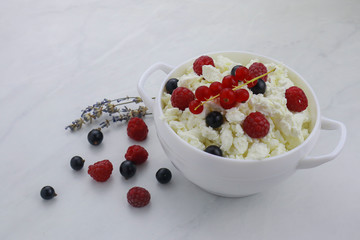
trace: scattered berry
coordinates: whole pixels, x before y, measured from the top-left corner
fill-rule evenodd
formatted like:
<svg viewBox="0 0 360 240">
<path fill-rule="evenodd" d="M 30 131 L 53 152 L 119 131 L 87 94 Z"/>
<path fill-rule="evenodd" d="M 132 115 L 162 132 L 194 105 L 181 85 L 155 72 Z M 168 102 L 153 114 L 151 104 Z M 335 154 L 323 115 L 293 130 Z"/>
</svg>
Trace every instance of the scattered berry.
<svg viewBox="0 0 360 240">
<path fill-rule="evenodd" d="M 242 66 L 238 68 L 237 68 L 235 72 L 235 77 L 234 75 L 235 80 L 239 81 L 243 81 L 248 78 L 249 74 L 249 70 L 246 67 Z"/>
<path fill-rule="evenodd" d="M 287 108 L 291 111 L 297 112 L 301 112 L 305 110 L 306 109 L 308 105 L 308 101 L 306 96 L 302 89 L 298 87 L 294 86 L 293 86 L 289 88 L 288 88 L 285 93 L 285 96 L 287 100 Z"/>
<path fill-rule="evenodd" d="M 224 120 L 224 119 L 221 113 L 217 111 L 211 111 L 206 117 L 206 124 L 211 127 L 213 128 L 217 128 L 221 126 L 223 124 Z"/>
<path fill-rule="evenodd" d="M 127 128 L 127 133 L 130 138 L 137 141 L 142 141 L 146 139 L 148 132 L 148 128 L 145 122 L 140 118 L 134 117 L 129 120 Z"/>
<path fill-rule="evenodd" d="M 211 97 L 211 92 L 209 88 L 210 87 L 205 86 L 201 86 L 197 88 L 195 92 L 195 96 L 198 100 L 203 101 L 205 101 Z"/>
<path fill-rule="evenodd" d="M 99 182 L 104 182 L 108 180 L 112 172 L 113 168 L 113 167 L 112 163 L 108 160 L 103 160 L 98 162 L 97 162 L 94 164 L 89 166 L 88 169 L 88 174 L 95 180 Z"/>
<path fill-rule="evenodd" d="M 126 160 L 122 162 L 119 168 L 120 174 L 126 179 L 128 179 L 134 176 L 136 172 L 136 166 L 133 161 Z"/>
<path fill-rule="evenodd" d="M 193 68 L 194 72 L 198 74 L 198 75 L 202 75 L 202 66 L 207 65 L 211 65 L 215 67 L 215 66 L 214 62 L 212 58 L 208 56 L 201 56 L 195 60 L 193 64 Z"/>
<path fill-rule="evenodd" d="M 224 77 L 222 81 L 222 88 L 231 88 L 231 89 L 237 86 L 238 85 L 238 81 L 235 80 L 232 75 L 228 75 Z"/>
<path fill-rule="evenodd" d="M 127 194 L 127 200 L 130 205 L 134 207 L 142 207 L 146 206 L 150 202 L 150 198 L 151 198 L 150 194 L 145 188 L 139 187 L 134 187 L 130 189 Z"/>
<path fill-rule="evenodd" d="M 49 200 L 58 195 L 55 192 L 54 188 L 50 186 L 45 186 L 41 189 L 40 193 L 41 197 L 46 200 Z"/>
<path fill-rule="evenodd" d="M 259 112 L 251 112 L 245 119 L 243 123 L 242 127 L 245 133 L 252 138 L 260 138 L 265 137 L 268 133 L 270 128 L 270 124 L 263 114 Z"/>
<path fill-rule="evenodd" d="M 138 165 L 144 163 L 148 158 L 148 153 L 144 147 L 137 145 L 131 145 L 127 150 L 127 151 L 125 155 L 125 159 L 133 162 Z"/>
<path fill-rule="evenodd" d="M 253 87 L 249 89 L 255 94 L 264 94 L 266 90 L 266 85 L 265 81 L 261 80 L 263 79 L 258 79 L 257 82 L 257 84 Z"/>
<path fill-rule="evenodd" d="M 240 67 L 242 67 L 242 65 L 237 65 L 233 67 L 231 71 L 231 75 L 234 76 L 235 76 L 236 70 Z"/>
<path fill-rule="evenodd" d="M 209 86 L 211 93 L 212 96 L 215 96 L 219 94 L 223 87 L 222 88 L 222 83 L 220 82 L 213 82 L 213 84 L 212 82 L 210 86 Z"/>
<path fill-rule="evenodd" d="M 211 145 L 207 147 L 204 151 L 211 154 L 219 156 L 223 156 L 222 151 L 218 146 L 214 145 Z"/>
<path fill-rule="evenodd" d="M 101 143 L 103 139 L 103 132 L 102 134 L 101 130 L 97 129 L 92 129 L 94 130 L 91 130 L 88 134 L 87 138 L 90 144 L 95 145 L 93 146 L 97 146 L 97 145 L 101 144 Z"/>
<path fill-rule="evenodd" d="M 172 174 L 170 170 L 166 168 L 160 168 L 156 173 L 156 179 L 157 179 L 159 183 L 164 184 L 168 183 L 171 179 L 172 178 Z"/>
<path fill-rule="evenodd" d="M 78 171 L 79 170 L 83 168 L 85 160 L 81 157 L 79 156 L 75 156 L 73 157 L 72 157 L 70 161 L 70 165 L 73 169 Z"/>
<path fill-rule="evenodd" d="M 221 90 L 220 95 L 220 104 L 224 109 L 228 109 L 232 108 L 236 104 L 236 100 L 235 93 L 231 88 L 225 88 Z"/>
<path fill-rule="evenodd" d="M 235 92 L 236 102 L 242 103 L 247 101 L 249 98 L 249 92 L 245 89 L 238 89 L 233 92 Z"/>
<path fill-rule="evenodd" d="M 183 87 L 179 87 L 174 90 L 172 95 L 171 96 L 171 103 L 173 107 L 176 107 L 183 111 L 188 107 L 191 101 L 195 99 L 195 95 L 194 94 L 190 89 Z"/>
<path fill-rule="evenodd" d="M 192 101 L 191 101 L 189 105 L 189 109 L 191 113 L 195 114 L 199 114 L 203 111 L 204 107 L 205 106 L 201 105 L 201 101 L 200 101 L 196 99 Z"/>
<path fill-rule="evenodd" d="M 265 65 L 264 64 L 259 62 L 254 62 L 249 68 L 249 72 L 252 77 L 253 78 L 257 77 L 263 74 L 267 73 L 267 69 Z M 266 83 L 268 76 L 267 75 L 262 78 Z"/>
<path fill-rule="evenodd" d="M 165 85 L 165 90 L 166 88 L 167 93 L 172 94 L 173 90 L 175 90 L 178 86 L 177 84 L 179 80 L 175 78 L 170 78 L 172 79 L 169 79 Z"/>
</svg>

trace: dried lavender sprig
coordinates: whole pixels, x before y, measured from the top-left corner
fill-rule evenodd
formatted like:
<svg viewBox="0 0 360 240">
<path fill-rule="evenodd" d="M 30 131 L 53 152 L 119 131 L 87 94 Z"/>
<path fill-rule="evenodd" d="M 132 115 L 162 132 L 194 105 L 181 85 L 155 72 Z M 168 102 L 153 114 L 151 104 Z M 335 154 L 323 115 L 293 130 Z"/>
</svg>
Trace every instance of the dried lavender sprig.
<svg viewBox="0 0 360 240">
<path fill-rule="evenodd" d="M 123 118 L 128 118 L 127 113 L 130 117 L 137 115 L 140 117 L 147 115 L 147 107 L 140 106 L 137 110 L 133 110 L 129 108 L 125 107 L 121 109 L 117 108 L 117 106 L 133 103 L 137 104 L 143 102 L 140 97 L 128 97 L 127 97 L 110 100 L 105 98 L 103 101 L 95 103 L 91 106 L 89 106 L 82 111 L 81 118 L 74 121 L 69 125 L 64 128 L 72 130 L 70 131 L 79 130 L 86 123 L 92 123 L 92 121 L 102 116 L 103 113 L 107 113 L 111 116 L 117 113 L 120 115 L 119 118 L 120 120 L 122 115 Z M 100 124 L 106 127 L 110 125 L 106 120 Z M 122 102 L 126 100 L 130 100 L 131 101 Z M 117 102 L 117 104 L 113 104 L 112 102 Z M 124 114 L 120 114 L 121 111 Z"/>
<path fill-rule="evenodd" d="M 126 111 L 121 111 L 126 113 L 122 114 L 119 114 L 119 116 L 113 116 L 113 118 L 111 120 L 107 119 L 101 123 L 100 122 L 100 127 L 102 128 L 109 127 L 112 121 L 114 123 L 116 122 L 120 122 L 125 121 L 125 122 L 129 121 L 132 117 L 137 117 L 142 118 L 146 116 L 146 115 L 150 115 L 152 113 L 147 113 L 147 108 L 143 106 L 139 106 L 138 109 L 135 109 L 133 110 L 125 106 L 123 109 L 126 109 Z"/>
</svg>

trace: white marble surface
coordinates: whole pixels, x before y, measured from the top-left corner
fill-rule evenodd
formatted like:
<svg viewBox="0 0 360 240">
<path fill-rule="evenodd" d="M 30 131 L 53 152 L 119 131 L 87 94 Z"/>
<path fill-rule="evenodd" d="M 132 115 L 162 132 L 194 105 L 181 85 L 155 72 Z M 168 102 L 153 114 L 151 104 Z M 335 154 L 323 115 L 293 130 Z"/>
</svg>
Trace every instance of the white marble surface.
<svg viewBox="0 0 360 240">
<path fill-rule="evenodd" d="M 360 94 L 359 68 L 360 58 L 360 4 L 359 0 L 329 1 L 245 1 L 205 1 L 79 0 L 75 1 L 20 0 L 0 2 L 0 107 L 1 111 L 0 142 L 0 239 L 183 239 L 277 239 L 344 239 L 351 240 L 360 239 L 360 156 L 359 152 Z M 291 66 L 307 79 L 317 94 L 321 107 L 322 115 L 345 123 L 348 129 L 348 138 L 343 152 L 333 161 L 313 169 L 299 171 L 286 181 L 265 192 L 246 198 L 223 198 L 206 193 L 186 180 L 169 162 L 159 144 L 151 117 L 145 118 L 150 130 L 148 138 L 142 145 L 149 150 L 149 162 L 139 169 L 136 176 L 126 182 L 117 170 L 128 146 L 136 143 L 128 139 L 124 125 L 116 125 L 104 130 L 104 142 L 98 147 L 92 147 L 86 140 L 87 133 L 95 124 L 73 133 L 64 130 L 65 125 L 80 116 L 80 110 L 99 100 L 136 94 L 136 84 L 140 76 L 152 64 L 160 60 L 174 66 L 201 53 L 221 50 L 246 50 L 273 57 Z M 85 167 L 101 159 L 110 159 L 114 165 L 113 175 L 107 183 L 95 183 L 84 170 L 76 173 L 69 166 L 70 157 L 81 154 L 86 160 Z M 136 185 L 146 187 L 152 195 L 151 204 L 143 209 L 131 208 L 126 201 L 126 191 Z M 334 146 L 339 136 L 336 132 L 325 132 L 313 154 L 328 153 Z M 169 167 L 174 174 L 171 184 L 164 186 L 157 183 L 154 174 L 159 167 Z M 49 202 L 40 198 L 39 191 L 43 185 L 52 185 L 59 196 Z M 155 92 L 163 76 L 160 73 L 148 90 Z"/>
</svg>

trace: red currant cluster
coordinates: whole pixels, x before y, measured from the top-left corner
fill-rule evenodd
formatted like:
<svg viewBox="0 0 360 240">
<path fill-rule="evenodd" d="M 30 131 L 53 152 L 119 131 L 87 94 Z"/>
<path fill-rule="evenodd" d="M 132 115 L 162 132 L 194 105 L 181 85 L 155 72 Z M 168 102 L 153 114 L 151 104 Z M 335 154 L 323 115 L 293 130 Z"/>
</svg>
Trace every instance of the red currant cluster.
<svg viewBox="0 0 360 240">
<path fill-rule="evenodd" d="M 266 83 L 267 79 L 267 69 L 263 63 L 255 62 L 248 68 L 237 64 L 231 71 L 231 74 L 224 77 L 221 82 L 213 82 L 209 87 L 203 86 L 198 87 L 195 91 L 195 97 L 190 101 L 188 106 L 190 111 L 194 114 L 200 114 L 203 110 L 203 104 L 208 101 L 214 100 L 220 104 L 225 109 L 229 109 L 240 103 L 246 102 L 249 98 L 249 92 L 242 87 L 246 85 L 250 89 L 256 86 L 258 81 L 257 79 L 261 77 Z M 200 69 L 205 65 L 210 65 L 214 66 L 213 61 L 210 56 L 202 56 L 194 61 L 193 70 L 198 74 L 201 72 L 195 70 Z M 244 83 L 239 86 L 239 82 Z"/>
</svg>

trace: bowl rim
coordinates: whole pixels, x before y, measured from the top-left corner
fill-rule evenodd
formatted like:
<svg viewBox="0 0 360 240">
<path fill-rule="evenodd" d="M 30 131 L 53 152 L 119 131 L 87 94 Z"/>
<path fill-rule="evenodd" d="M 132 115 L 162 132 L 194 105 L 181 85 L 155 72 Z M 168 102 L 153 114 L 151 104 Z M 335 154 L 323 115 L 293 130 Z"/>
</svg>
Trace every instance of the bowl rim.
<svg viewBox="0 0 360 240">
<path fill-rule="evenodd" d="M 310 85 L 299 73 L 289 66 L 273 58 L 263 55 L 252 52 L 246 51 L 218 51 L 214 52 L 210 52 L 195 56 L 187 60 L 176 66 L 167 74 L 162 82 L 158 95 L 154 104 L 154 107 L 159 110 L 159 116 L 153 115 L 156 117 L 164 124 L 167 132 L 172 135 L 186 146 L 193 150 L 199 154 L 205 157 L 209 160 L 212 160 L 233 163 L 246 163 L 250 164 L 253 163 L 255 164 L 269 162 L 284 158 L 296 152 L 300 151 L 306 145 L 315 137 L 316 137 L 317 133 L 320 128 L 321 116 L 319 103 L 314 91 L 313 90 Z M 255 59 L 257 57 L 264 58 L 274 63 L 283 65 L 287 70 L 291 71 L 300 79 L 302 83 L 306 85 L 307 89 L 311 94 L 314 101 L 314 105 L 316 108 L 316 120 L 314 124 L 313 128 L 309 135 L 301 144 L 290 150 L 284 153 L 266 158 L 260 159 L 242 159 L 219 156 L 207 153 L 193 146 L 180 137 L 176 133 L 169 125 L 165 120 L 160 118 L 163 114 L 161 103 L 161 98 L 164 91 L 164 87 L 167 79 L 177 70 L 183 66 L 190 63 L 196 59 L 200 56 L 206 55 L 211 56 L 211 55 L 228 54 L 246 54 L 253 55 Z"/>
</svg>

